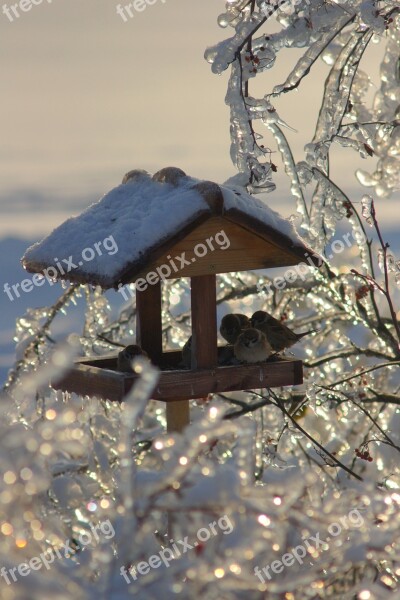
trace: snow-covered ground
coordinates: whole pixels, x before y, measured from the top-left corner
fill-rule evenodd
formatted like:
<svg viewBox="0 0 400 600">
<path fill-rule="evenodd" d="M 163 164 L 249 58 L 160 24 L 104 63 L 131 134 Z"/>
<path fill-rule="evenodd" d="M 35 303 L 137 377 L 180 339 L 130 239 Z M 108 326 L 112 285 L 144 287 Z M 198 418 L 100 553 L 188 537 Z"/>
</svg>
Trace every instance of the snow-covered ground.
<svg viewBox="0 0 400 600">
<path fill-rule="evenodd" d="M 29 276 L 20 264 L 20 259 L 29 245 L 39 240 L 72 214 L 76 214 L 98 198 L 98 194 L 92 197 L 88 196 L 79 200 L 68 198 L 55 203 L 53 198 L 35 193 L 25 192 L 16 193 L 1 199 L 0 208 L 0 283 L 1 287 L 0 306 L 0 382 L 4 381 L 9 367 L 13 364 L 15 345 L 13 341 L 17 317 L 22 317 L 28 307 L 50 306 L 62 292 L 61 284 L 50 286 L 47 282 L 41 287 L 34 286 L 31 292 L 25 293 L 18 288 L 19 298 L 11 286 L 19 284 Z M 75 310 L 71 308 L 62 320 L 58 320 L 56 330 L 58 336 L 62 337 L 68 332 L 77 328 L 81 321 L 82 307 L 78 306 Z M 122 303 L 116 293 L 111 292 L 110 296 L 114 299 L 114 304 Z M 12 300 L 4 290 L 5 283 L 10 285 Z"/>
</svg>

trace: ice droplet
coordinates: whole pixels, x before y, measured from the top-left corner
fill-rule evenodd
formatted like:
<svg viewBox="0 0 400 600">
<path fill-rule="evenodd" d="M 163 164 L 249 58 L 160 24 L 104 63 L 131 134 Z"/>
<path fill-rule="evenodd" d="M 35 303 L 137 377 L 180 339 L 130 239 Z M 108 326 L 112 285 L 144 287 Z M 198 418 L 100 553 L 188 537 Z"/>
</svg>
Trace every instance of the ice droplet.
<svg viewBox="0 0 400 600">
<path fill-rule="evenodd" d="M 391 253 L 386 255 L 386 261 L 387 267 L 389 272 L 395 272 L 396 270 L 396 265 L 395 258 Z"/>
<path fill-rule="evenodd" d="M 373 199 L 368 195 L 364 195 L 361 201 L 362 207 L 362 215 L 365 219 L 369 226 L 373 225 L 372 213 L 373 209 Z"/>
<path fill-rule="evenodd" d="M 219 15 L 218 20 L 217 19 L 218 24 L 221 28 L 225 28 L 228 27 L 230 21 L 229 16 L 227 13 L 222 13 L 224 14 Z"/>
<path fill-rule="evenodd" d="M 384 271 L 384 253 L 383 249 L 379 249 L 378 252 L 378 265 L 381 271 Z"/>
<path fill-rule="evenodd" d="M 207 62 L 211 64 L 213 63 L 217 54 L 217 49 L 214 47 L 210 47 L 205 50 L 204 57 Z"/>
</svg>

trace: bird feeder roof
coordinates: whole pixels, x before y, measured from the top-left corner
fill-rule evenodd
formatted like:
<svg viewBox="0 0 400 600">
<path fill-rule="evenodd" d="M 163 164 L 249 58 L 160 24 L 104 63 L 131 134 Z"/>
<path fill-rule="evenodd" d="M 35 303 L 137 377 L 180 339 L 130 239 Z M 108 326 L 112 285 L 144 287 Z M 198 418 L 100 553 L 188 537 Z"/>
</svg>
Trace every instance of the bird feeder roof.
<svg viewBox="0 0 400 600">
<path fill-rule="evenodd" d="M 262 201 L 248 194 L 243 188 L 221 185 L 188 177 L 179 169 L 171 167 L 161 170 L 152 177 L 144 171 L 132 171 L 125 176 L 122 184 L 113 189 L 78 216 L 68 219 L 43 240 L 28 248 L 21 262 L 28 272 L 49 273 L 53 277 L 79 283 L 98 285 L 106 289 L 134 281 L 145 273 L 170 260 L 177 253 L 185 252 L 191 265 L 171 274 L 176 277 L 293 265 L 307 259 L 318 263 L 318 258 L 297 234 L 292 223 L 271 209 Z M 192 253 L 196 243 L 205 243 L 207 239 L 221 231 L 230 239 L 229 247 L 224 248 L 214 242 L 213 251 L 209 244 L 207 257 L 199 258 Z"/>
</svg>

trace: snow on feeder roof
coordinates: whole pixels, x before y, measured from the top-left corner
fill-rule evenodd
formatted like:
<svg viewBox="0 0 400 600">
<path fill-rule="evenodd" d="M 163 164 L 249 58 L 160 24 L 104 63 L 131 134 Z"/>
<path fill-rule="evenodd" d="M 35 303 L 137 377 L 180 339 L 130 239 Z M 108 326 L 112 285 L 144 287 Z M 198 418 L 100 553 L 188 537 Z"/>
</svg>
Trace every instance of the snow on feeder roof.
<svg viewBox="0 0 400 600">
<path fill-rule="evenodd" d="M 225 186 L 188 177 L 179 168 L 167 167 L 151 177 L 146 171 L 134 170 L 125 175 L 122 184 L 116 187 L 78 216 L 67 220 L 42 241 L 30 247 L 22 259 L 23 266 L 30 272 L 44 272 L 47 268 L 58 279 L 101 286 L 106 289 L 137 280 L 148 271 L 168 262 L 174 252 L 185 253 L 186 261 L 178 273 L 173 272 L 170 276 L 179 277 L 292 265 L 314 255 L 297 234 L 291 222 L 283 218 L 260 200 L 246 193 L 244 188 Z M 227 241 L 225 247 L 207 244 L 207 239 L 221 231 L 225 233 Z M 200 258 L 193 253 L 196 244 L 206 244 L 207 256 Z M 109 250 L 100 243 L 107 239 L 115 244 Z"/>
</svg>

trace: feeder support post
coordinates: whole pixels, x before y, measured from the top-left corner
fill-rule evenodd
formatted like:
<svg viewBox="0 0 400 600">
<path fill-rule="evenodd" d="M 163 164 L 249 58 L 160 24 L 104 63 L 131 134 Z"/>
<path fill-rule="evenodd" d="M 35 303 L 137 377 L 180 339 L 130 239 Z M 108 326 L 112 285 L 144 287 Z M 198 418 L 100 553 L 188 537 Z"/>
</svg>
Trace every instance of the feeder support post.
<svg viewBox="0 0 400 600">
<path fill-rule="evenodd" d="M 192 368 L 199 369 L 203 369 L 216 368 L 218 360 L 217 345 L 216 295 L 216 274 L 196 276 L 191 278 L 191 303 L 192 325 Z"/>
<path fill-rule="evenodd" d="M 153 285 L 149 285 L 144 291 L 136 291 L 136 306 L 137 310 L 136 325 L 136 337 L 137 343 L 144 350 L 145 350 L 154 364 L 160 364 L 162 356 L 162 306 L 161 283 L 159 282 Z"/>
<path fill-rule="evenodd" d="M 202 275 L 191 277 L 191 303 L 192 325 L 192 369 L 205 369 L 217 367 L 217 333 L 216 310 L 216 275 Z M 167 421 L 167 428 L 169 432 L 176 431 L 180 432 L 190 423 L 189 399 L 184 401 L 168 402 L 166 407 Z"/>
</svg>

